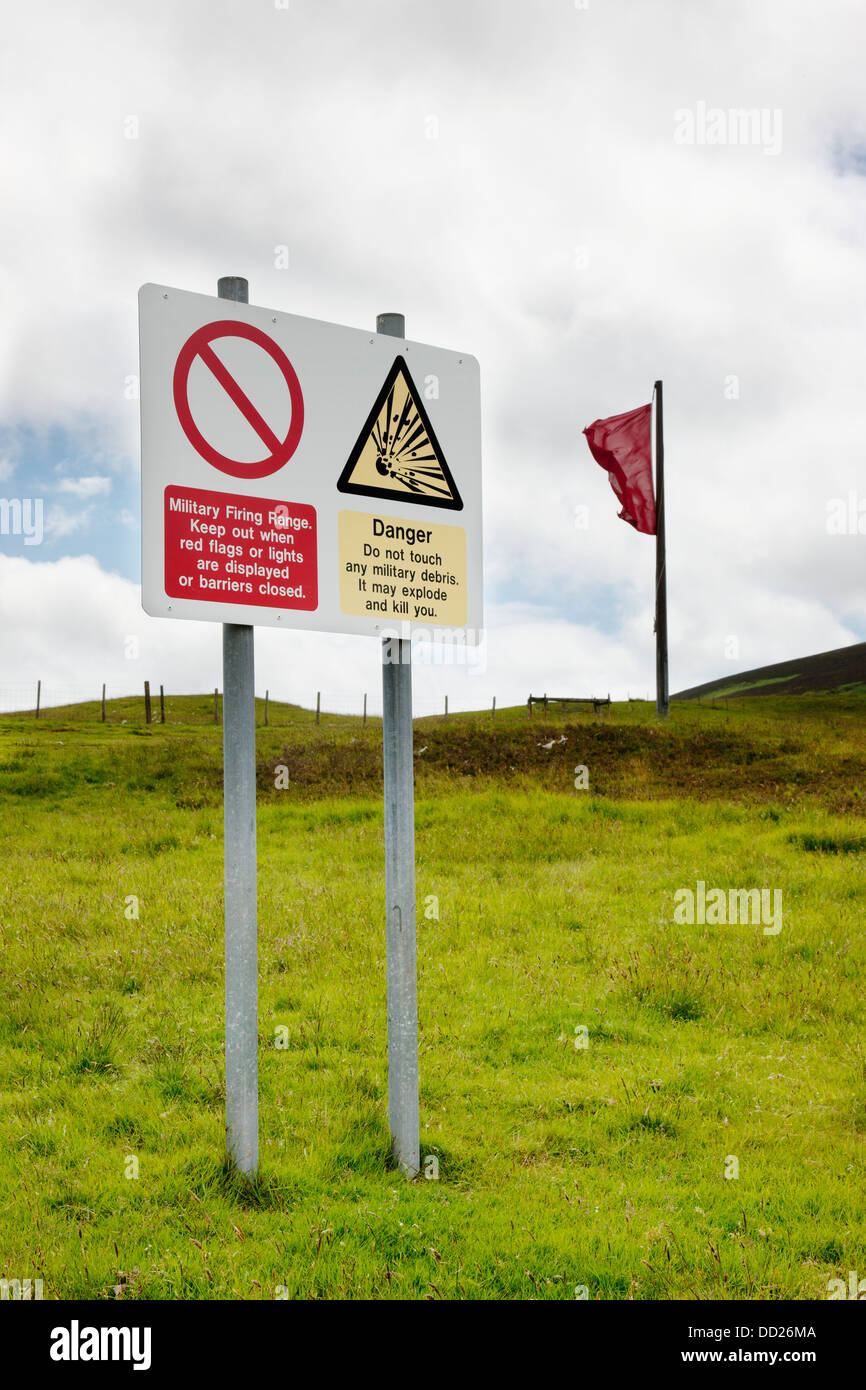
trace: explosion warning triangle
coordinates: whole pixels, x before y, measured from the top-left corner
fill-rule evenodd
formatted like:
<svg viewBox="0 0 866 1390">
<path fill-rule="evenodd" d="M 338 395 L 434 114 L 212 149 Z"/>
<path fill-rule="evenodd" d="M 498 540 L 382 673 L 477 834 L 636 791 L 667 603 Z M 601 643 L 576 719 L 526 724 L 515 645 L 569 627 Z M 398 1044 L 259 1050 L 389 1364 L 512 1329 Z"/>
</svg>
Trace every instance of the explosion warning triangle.
<svg viewBox="0 0 866 1390">
<path fill-rule="evenodd" d="M 338 490 L 344 493 L 388 499 L 402 498 L 415 504 L 461 510 L 463 504 L 421 399 L 402 356 L 397 356 L 337 483 Z"/>
</svg>

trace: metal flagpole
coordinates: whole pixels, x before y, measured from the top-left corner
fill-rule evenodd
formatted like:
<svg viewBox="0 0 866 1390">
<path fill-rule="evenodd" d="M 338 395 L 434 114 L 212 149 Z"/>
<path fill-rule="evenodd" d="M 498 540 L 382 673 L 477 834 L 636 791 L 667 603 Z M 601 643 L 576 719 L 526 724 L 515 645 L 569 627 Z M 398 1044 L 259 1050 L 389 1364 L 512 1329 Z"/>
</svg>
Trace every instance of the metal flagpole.
<svg viewBox="0 0 866 1390">
<path fill-rule="evenodd" d="M 258 1099 L 257 894 L 255 773 L 254 629 L 251 625 L 223 624 L 224 878 L 225 906 L 225 1060 L 227 1156 L 246 1176 L 254 1178 L 258 1167 Z M 248 304 L 248 281 L 241 277 L 222 277 L 218 282 L 218 297 Z"/>
<path fill-rule="evenodd" d="M 395 1161 L 406 1175 L 413 1178 L 420 1170 L 414 832 L 414 799 L 412 721 L 411 640 L 405 639 L 382 640 L 383 673 L 383 745 L 385 834 L 389 1124 Z M 399 313 L 377 315 L 376 332 L 405 339 L 405 318 Z"/>
<path fill-rule="evenodd" d="M 655 626 L 656 640 L 657 714 L 665 719 L 669 715 L 666 568 L 664 485 L 663 396 L 663 385 L 660 379 L 654 383 L 655 403 L 655 476 L 656 542 Z"/>
</svg>

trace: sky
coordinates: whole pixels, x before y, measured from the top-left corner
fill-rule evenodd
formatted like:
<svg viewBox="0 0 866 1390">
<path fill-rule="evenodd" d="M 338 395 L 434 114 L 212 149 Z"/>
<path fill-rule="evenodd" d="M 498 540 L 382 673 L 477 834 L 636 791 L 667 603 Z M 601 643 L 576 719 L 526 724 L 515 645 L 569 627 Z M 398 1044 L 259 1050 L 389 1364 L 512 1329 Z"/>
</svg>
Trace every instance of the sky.
<svg viewBox="0 0 866 1390">
<path fill-rule="evenodd" d="M 472 353 L 481 363 L 484 512 L 485 642 L 475 667 L 415 666 L 416 712 L 512 704 L 532 694 L 654 696 L 654 541 L 618 519 L 616 499 L 581 435 L 589 422 L 649 402 L 654 379 L 664 380 L 670 689 L 866 639 L 864 444 L 866 440 L 866 107 L 862 78 L 866 9 L 856 0 L 595 0 L 351 0 L 151 0 L 147 3 L 6 5 L 0 67 L 3 137 L 0 147 L 0 500 L 0 709 L 31 706 L 37 678 L 47 702 L 137 691 L 146 679 L 171 691 L 206 691 L 221 683 L 220 625 L 152 619 L 140 609 L 140 487 L 137 290 L 148 281 L 213 295 L 220 275 L 245 275 L 252 303 L 371 331 L 380 311 L 404 312 L 409 338 Z M 380 653 L 376 638 L 257 630 L 256 682 L 258 693 L 349 712 L 380 700 Z M 42 537 L 25 523 L 41 501 Z"/>
</svg>

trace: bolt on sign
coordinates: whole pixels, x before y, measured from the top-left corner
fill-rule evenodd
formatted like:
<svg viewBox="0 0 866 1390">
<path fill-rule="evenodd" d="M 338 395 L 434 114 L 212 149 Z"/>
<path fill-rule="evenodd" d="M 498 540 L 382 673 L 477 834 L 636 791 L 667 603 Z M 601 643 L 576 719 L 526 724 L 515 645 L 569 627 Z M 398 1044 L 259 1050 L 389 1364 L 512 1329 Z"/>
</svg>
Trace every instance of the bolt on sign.
<svg viewBox="0 0 866 1390">
<path fill-rule="evenodd" d="M 142 489 L 142 603 L 152 616 L 351 633 L 406 632 L 404 625 L 480 631 L 482 624 L 480 397 L 478 362 L 467 354 L 151 284 L 140 290 Z"/>
</svg>

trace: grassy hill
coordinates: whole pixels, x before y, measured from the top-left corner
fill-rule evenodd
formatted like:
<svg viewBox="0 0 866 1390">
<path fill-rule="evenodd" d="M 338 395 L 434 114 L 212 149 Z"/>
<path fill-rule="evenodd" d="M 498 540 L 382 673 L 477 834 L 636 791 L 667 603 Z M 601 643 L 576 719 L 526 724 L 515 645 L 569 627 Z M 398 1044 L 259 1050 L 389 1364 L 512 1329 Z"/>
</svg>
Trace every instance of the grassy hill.
<svg viewBox="0 0 866 1390">
<path fill-rule="evenodd" d="M 275 704 L 257 738 L 259 817 L 261 1179 L 251 1191 L 226 1170 L 223 1160 L 221 738 L 206 696 L 170 699 L 166 724 L 144 727 L 140 701 L 112 703 L 103 726 L 97 706 L 0 719 L 0 818 L 5 845 L 0 892 L 0 1276 L 43 1278 L 45 1297 L 138 1298 L 497 1298 L 823 1298 L 828 1280 L 866 1266 L 861 1211 L 866 1095 L 862 1025 L 865 700 L 857 693 L 676 705 L 663 725 L 646 705 L 614 705 L 610 719 L 556 714 L 527 721 L 525 709 L 418 720 L 415 731 L 422 1156 L 439 1175 L 408 1184 L 388 1168 L 380 727 Z M 675 921 L 676 892 L 697 884 L 782 891 L 781 930 Z M 275 789 L 277 767 L 289 768 L 289 788 Z"/>
<path fill-rule="evenodd" d="M 824 693 L 866 692 L 866 643 L 860 643 L 831 651 L 759 668 L 719 679 L 679 692 L 670 698 L 677 700 L 691 700 L 711 697 L 789 695 Z"/>
</svg>

